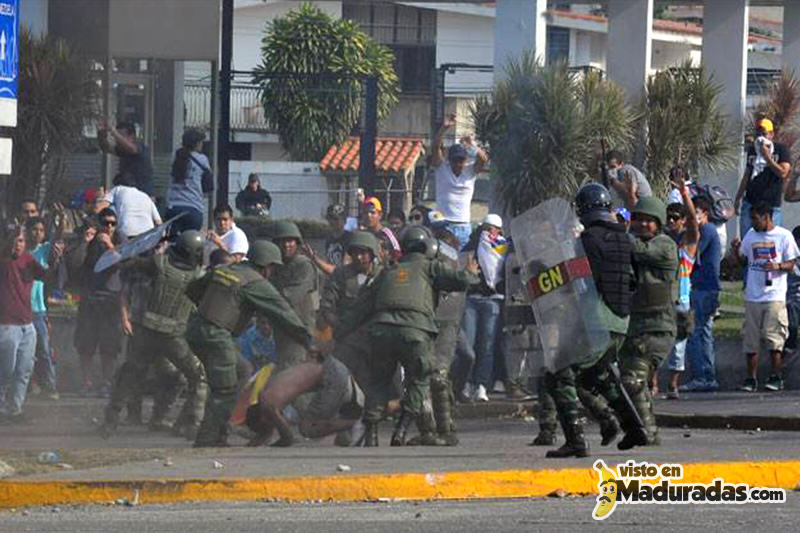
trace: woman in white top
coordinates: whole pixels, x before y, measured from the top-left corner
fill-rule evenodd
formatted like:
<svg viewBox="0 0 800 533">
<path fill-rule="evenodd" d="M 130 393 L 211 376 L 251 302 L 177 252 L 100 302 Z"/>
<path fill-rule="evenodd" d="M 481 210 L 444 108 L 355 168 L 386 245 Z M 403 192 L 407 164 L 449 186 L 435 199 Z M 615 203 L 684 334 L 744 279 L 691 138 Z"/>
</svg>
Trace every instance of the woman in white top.
<svg viewBox="0 0 800 533">
<path fill-rule="evenodd" d="M 118 174 L 114 180 L 114 187 L 107 192 L 103 198 L 95 204 L 95 214 L 108 207 L 112 207 L 117 214 L 118 224 L 117 231 L 129 239 L 150 230 L 162 222 L 160 215 L 150 196 L 136 188 L 136 178 L 129 174 Z"/>
<path fill-rule="evenodd" d="M 205 208 L 205 194 L 213 191 L 213 177 L 207 157 L 200 151 L 205 138 L 204 132 L 196 129 L 189 129 L 184 134 L 182 140 L 182 147 L 176 151 L 175 158 L 172 165 L 171 179 L 167 196 L 167 220 L 184 212 L 181 218 L 174 222 L 171 229 L 171 233 L 177 233 L 187 230 L 201 230 L 203 223 L 203 215 Z"/>
</svg>

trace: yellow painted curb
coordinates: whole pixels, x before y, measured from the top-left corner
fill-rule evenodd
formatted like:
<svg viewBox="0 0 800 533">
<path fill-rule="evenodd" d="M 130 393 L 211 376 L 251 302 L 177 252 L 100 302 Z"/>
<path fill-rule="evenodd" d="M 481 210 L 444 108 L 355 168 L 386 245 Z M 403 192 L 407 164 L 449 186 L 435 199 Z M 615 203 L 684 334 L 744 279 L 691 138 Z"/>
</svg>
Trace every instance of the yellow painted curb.
<svg viewBox="0 0 800 533">
<path fill-rule="evenodd" d="M 592 467 L 554 470 L 518 470 L 433 473 L 412 473 L 249 479 L 116 481 L 0 481 L 0 508 L 62 504 L 108 503 L 121 498 L 146 504 L 202 501 L 242 501 L 265 500 L 296 501 L 373 501 L 381 499 L 411 500 L 540 497 L 559 489 L 574 494 L 592 494 L 597 492 L 597 475 Z M 800 461 L 777 461 L 772 462 L 701 463 L 684 465 L 684 476 L 680 483 L 711 483 L 715 477 L 733 483 L 746 483 L 752 486 L 794 489 L 800 480 Z"/>
</svg>

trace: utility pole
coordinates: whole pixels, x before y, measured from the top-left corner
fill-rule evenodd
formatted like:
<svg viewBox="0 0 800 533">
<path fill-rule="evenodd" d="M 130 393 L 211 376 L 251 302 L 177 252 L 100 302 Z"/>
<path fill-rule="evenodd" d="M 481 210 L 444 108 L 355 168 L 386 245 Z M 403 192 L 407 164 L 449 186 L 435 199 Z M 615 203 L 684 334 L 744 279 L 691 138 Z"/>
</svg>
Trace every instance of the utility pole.
<svg viewBox="0 0 800 533">
<path fill-rule="evenodd" d="M 228 204 L 229 172 L 230 113 L 230 96 L 232 72 L 233 26 L 233 18 L 234 0 L 222 0 L 221 56 L 220 61 L 219 86 L 219 125 L 217 163 L 218 161 L 217 176 L 217 205 Z"/>
<path fill-rule="evenodd" d="M 375 187 L 375 164 L 378 110 L 378 78 L 375 76 L 371 76 L 365 79 L 365 92 L 364 125 L 361 131 L 360 146 L 360 153 L 358 175 L 359 186 L 366 191 Z"/>
</svg>

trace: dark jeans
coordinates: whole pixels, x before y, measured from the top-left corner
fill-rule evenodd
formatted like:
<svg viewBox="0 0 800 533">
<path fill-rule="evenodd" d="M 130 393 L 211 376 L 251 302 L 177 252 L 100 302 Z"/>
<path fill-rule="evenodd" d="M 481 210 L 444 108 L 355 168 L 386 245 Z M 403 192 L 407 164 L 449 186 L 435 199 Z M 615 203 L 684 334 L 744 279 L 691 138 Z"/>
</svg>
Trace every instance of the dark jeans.
<svg viewBox="0 0 800 533">
<path fill-rule="evenodd" d="M 203 224 L 203 213 L 196 209 L 186 206 L 175 206 L 167 210 L 166 217 L 167 220 L 182 213 L 187 213 L 172 224 L 169 234 L 172 236 L 187 230 L 194 230 L 201 231 Z"/>
<path fill-rule="evenodd" d="M 785 343 L 784 350 L 796 350 L 798 342 L 798 328 L 800 325 L 800 301 L 791 298 L 787 298 L 786 305 L 788 317 L 788 337 Z"/>
<path fill-rule="evenodd" d="M 474 349 L 474 362 L 472 381 L 475 386 L 483 385 L 487 390 L 491 390 L 492 373 L 494 366 L 495 349 L 502 304 L 502 299 L 477 296 L 468 296 L 461 328 L 465 335 L 468 346 Z"/>
</svg>

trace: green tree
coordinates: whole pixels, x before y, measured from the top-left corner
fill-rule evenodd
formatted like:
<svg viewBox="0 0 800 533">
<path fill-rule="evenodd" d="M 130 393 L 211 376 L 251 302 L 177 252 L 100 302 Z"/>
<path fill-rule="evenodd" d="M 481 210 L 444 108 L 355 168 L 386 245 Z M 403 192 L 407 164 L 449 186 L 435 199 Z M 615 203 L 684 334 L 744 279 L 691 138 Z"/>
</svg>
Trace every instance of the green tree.
<svg viewBox="0 0 800 533">
<path fill-rule="evenodd" d="M 739 143 L 737 136 L 731 133 L 729 122 L 719 103 L 721 86 L 715 83 L 703 68 L 694 68 L 689 61 L 680 66 L 659 72 L 649 78 L 646 85 L 646 93 L 641 106 L 642 127 L 646 127 L 646 141 L 645 152 L 647 177 L 655 194 L 663 198 L 669 191 L 669 169 L 680 164 L 692 173 L 707 172 L 712 174 L 733 168 Z"/>
<path fill-rule="evenodd" d="M 12 177 L 7 202 L 11 213 L 22 198 L 34 198 L 40 202 L 45 201 L 63 174 L 66 157 L 82 142 L 84 125 L 98 116 L 99 88 L 89 60 L 77 55 L 64 40 L 49 36 L 43 37 L 32 35 L 26 28 L 21 28 L 19 34 L 18 125 L 13 131 Z"/>
<path fill-rule="evenodd" d="M 378 110 L 379 119 L 385 117 L 398 100 L 398 79 L 394 69 L 394 56 L 389 49 L 375 42 L 352 21 L 334 19 L 316 7 L 304 3 L 299 9 L 268 23 L 262 43 L 262 62 L 255 72 L 254 81 L 262 87 L 261 97 L 267 122 L 277 130 L 282 146 L 294 160 L 318 160 L 332 144 L 341 143 L 358 126 L 362 110 L 362 83 L 355 76 L 377 76 L 379 89 Z M 286 74 L 313 75 L 317 74 L 332 75 L 323 78 L 286 76 Z M 277 77 L 271 73 L 281 73 Z"/>
<path fill-rule="evenodd" d="M 597 176 L 598 157 L 605 146 L 627 148 L 632 141 L 633 127 L 636 117 L 630 108 L 621 89 L 592 71 L 584 74 L 571 72 L 563 62 L 546 66 L 539 65 L 532 54 L 526 52 L 520 60 L 510 62 L 506 69 L 506 78 L 496 84 L 490 96 L 477 99 L 472 109 L 477 137 L 488 144 L 491 155 L 491 163 L 498 199 L 509 214 L 516 215 L 544 200 L 558 196 L 571 198 L 583 183 Z"/>
</svg>

